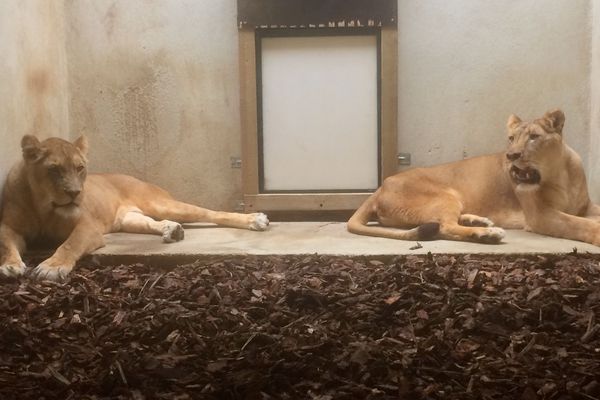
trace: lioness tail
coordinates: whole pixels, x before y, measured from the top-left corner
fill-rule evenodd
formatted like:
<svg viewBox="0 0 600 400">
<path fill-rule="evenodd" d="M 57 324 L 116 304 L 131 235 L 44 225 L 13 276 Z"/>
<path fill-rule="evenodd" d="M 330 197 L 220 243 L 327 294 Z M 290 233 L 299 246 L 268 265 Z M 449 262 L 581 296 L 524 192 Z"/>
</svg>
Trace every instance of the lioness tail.
<svg viewBox="0 0 600 400">
<path fill-rule="evenodd" d="M 368 198 L 357 210 L 347 222 L 347 228 L 349 232 L 356 234 L 406 240 L 428 240 L 432 239 L 439 233 L 440 227 L 439 223 L 427 223 L 412 229 L 404 230 L 379 226 L 368 225 L 368 223 L 375 213 L 375 200 L 377 192 Z"/>
</svg>

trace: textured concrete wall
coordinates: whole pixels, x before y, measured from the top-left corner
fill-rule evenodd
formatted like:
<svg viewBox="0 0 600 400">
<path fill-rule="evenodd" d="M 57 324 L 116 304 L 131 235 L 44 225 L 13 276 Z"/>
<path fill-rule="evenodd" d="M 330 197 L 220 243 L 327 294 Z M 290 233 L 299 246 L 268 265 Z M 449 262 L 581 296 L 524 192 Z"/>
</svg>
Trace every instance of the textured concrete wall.
<svg viewBox="0 0 600 400">
<path fill-rule="evenodd" d="M 566 114 L 565 139 L 588 160 L 590 81 L 590 33 L 589 14 L 592 0 L 559 0 L 555 1 L 521 0 L 488 1 L 472 0 L 420 0 L 416 1 L 399 1 L 399 150 L 413 153 L 414 165 L 430 165 L 503 149 L 505 145 L 505 123 L 511 112 L 529 120 L 552 108 L 562 108 Z"/>
<path fill-rule="evenodd" d="M 230 169 L 230 156 L 240 156 L 239 94 L 237 34 L 235 1 L 212 0 L 148 1 L 67 0 L 68 18 L 68 48 L 71 89 L 70 110 L 72 134 L 86 133 L 91 143 L 91 165 L 93 170 L 127 173 L 150 181 L 170 190 L 176 197 L 212 208 L 231 209 L 240 197 L 241 175 L 239 169 Z"/>
<path fill-rule="evenodd" d="M 592 48 L 591 87 L 590 128 L 590 147 L 589 170 L 589 180 L 592 198 L 595 202 L 600 203 L 600 107 L 600 1 L 592 1 L 593 5 L 592 22 L 592 27 L 593 31 L 592 38 Z"/>
<path fill-rule="evenodd" d="M 54 136 L 68 137 L 68 119 L 67 98 L 68 94 L 67 67 L 64 43 L 64 17 L 62 1 L 34 0 L 2 0 L 0 6 L 0 187 L 11 165 L 21 157 L 20 140 L 23 134 L 35 134 L 41 137 Z"/>
</svg>

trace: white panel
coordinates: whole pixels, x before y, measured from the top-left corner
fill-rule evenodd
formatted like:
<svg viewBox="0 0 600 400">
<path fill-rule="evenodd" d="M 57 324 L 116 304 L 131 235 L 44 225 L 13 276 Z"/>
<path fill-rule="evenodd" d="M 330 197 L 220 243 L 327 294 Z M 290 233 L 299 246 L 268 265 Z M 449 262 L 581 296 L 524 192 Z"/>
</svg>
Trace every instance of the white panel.
<svg viewBox="0 0 600 400">
<path fill-rule="evenodd" d="M 377 44 L 375 36 L 321 36 L 307 37 L 262 38 L 263 153 L 265 190 L 324 190 L 347 189 L 374 189 L 378 186 L 377 99 Z"/>
</svg>

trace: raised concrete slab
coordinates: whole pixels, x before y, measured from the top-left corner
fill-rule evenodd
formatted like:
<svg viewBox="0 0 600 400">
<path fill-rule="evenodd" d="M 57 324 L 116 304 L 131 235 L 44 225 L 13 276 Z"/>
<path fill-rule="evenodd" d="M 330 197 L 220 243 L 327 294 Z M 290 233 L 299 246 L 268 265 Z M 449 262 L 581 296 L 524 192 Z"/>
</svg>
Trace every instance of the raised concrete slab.
<svg viewBox="0 0 600 400">
<path fill-rule="evenodd" d="M 345 222 L 274 222 L 266 232 L 256 232 L 198 224 L 185 225 L 185 239 L 178 243 L 164 244 L 159 236 L 119 233 L 106 235 L 106 246 L 95 253 L 100 256 L 126 256 L 130 259 L 134 256 L 146 257 L 151 256 L 162 256 L 255 255 L 309 254 L 342 255 L 354 256 L 361 255 L 385 255 L 443 253 L 461 254 L 488 253 L 514 253 L 518 254 L 535 253 L 570 253 L 576 248 L 578 252 L 600 253 L 600 247 L 580 242 L 543 236 L 519 230 L 509 230 L 503 244 L 493 245 L 448 241 L 436 241 L 420 242 L 420 249 L 415 242 L 362 236 L 351 234 L 346 231 Z"/>
</svg>

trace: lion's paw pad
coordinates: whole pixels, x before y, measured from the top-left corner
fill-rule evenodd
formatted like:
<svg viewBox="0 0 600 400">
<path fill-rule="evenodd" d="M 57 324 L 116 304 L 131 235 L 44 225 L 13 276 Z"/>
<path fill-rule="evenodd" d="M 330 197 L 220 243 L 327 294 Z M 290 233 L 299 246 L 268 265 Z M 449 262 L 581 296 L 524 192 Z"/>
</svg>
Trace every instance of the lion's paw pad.
<svg viewBox="0 0 600 400">
<path fill-rule="evenodd" d="M 184 230 L 181 224 L 173 222 L 165 226 L 162 237 L 164 243 L 170 243 L 183 240 L 184 238 Z"/>
<path fill-rule="evenodd" d="M 18 262 L 20 263 L 8 263 L 1 266 L 0 267 L 0 275 L 2 275 L 6 277 L 18 277 L 24 274 L 26 267 L 24 263 L 22 262 Z"/>
<path fill-rule="evenodd" d="M 269 224 L 269 221 L 267 216 L 263 213 L 254 213 L 256 214 L 251 214 L 251 218 L 252 218 L 249 228 L 251 230 L 258 231 L 262 231 L 266 230 Z"/>
</svg>

